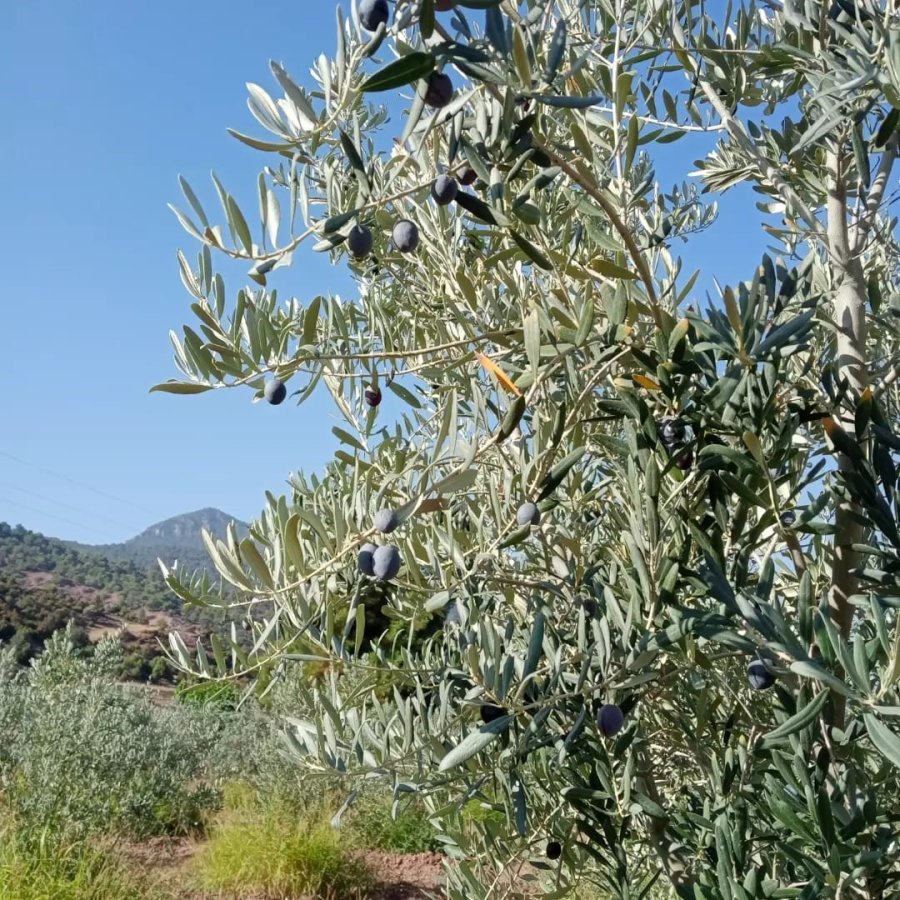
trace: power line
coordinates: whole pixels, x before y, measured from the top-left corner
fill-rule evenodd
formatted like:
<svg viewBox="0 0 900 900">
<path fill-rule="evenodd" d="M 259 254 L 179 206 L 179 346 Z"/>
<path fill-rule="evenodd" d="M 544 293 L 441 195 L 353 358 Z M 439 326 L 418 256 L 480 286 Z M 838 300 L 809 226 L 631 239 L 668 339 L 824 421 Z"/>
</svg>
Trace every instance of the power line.
<svg viewBox="0 0 900 900">
<path fill-rule="evenodd" d="M 10 504 L 29 511 L 61 521 L 79 528 L 86 528 L 90 530 L 97 531 L 109 536 L 112 534 L 104 529 L 99 529 L 94 526 L 88 525 L 84 523 L 74 521 L 65 517 L 43 511 L 24 503 L 4 497 L 0 497 L 0 504 Z"/>
<path fill-rule="evenodd" d="M 148 513 L 153 516 L 159 518 L 164 517 L 159 511 L 150 509 L 139 504 L 72 478 L 66 475 L 36 464 L 4 451 L 0 450 L 0 455 L 21 464 L 89 491 Z"/>
<path fill-rule="evenodd" d="M 28 495 L 40 500 L 51 503 L 55 506 L 63 507 L 93 518 L 99 519 L 107 522 L 127 529 L 136 533 L 138 530 L 133 523 L 126 523 L 78 506 L 73 505 L 8 482 L 0 481 L 0 487 L 11 489 Z"/>
</svg>

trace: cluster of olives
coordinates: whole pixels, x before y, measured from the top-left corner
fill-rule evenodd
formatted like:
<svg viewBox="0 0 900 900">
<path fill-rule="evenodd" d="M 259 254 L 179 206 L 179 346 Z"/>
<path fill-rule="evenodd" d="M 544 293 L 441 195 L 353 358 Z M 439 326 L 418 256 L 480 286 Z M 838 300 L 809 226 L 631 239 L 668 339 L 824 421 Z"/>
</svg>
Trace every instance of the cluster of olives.
<svg viewBox="0 0 900 900">
<path fill-rule="evenodd" d="M 360 549 L 358 556 L 358 569 L 364 575 L 384 581 L 392 580 L 398 573 L 400 566 L 400 557 L 397 548 L 391 545 L 377 546 L 371 543 L 364 543 Z M 372 522 L 374 529 L 383 534 L 390 534 L 399 526 L 400 520 L 396 511 L 388 508 L 381 508 L 375 515 Z M 517 511 L 516 518 L 520 526 L 537 526 L 541 520 L 540 512 L 534 503 L 526 502 L 521 505 Z M 481 710 L 483 720 L 487 722 L 507 713 L 501 707 L 483 706 Z M 381 400 L 381 391 L 376 388 L 366 390 L 366 401 L 371 406 L 377 406 Z"/>
<path fill-rule="evenodd" d="M 459 172 L 459 181 L 447 174 L 439 175 L 431 185 L 431 195 L 437 205 L 446 206 L 455 200 L 459 191 L 459 184 L 470 185 L 477 179 L 477 173 L 470 166 L 463 166 Z M 419 228 L 413 221 L 404 218 L 396 221 L 391 231 L 391 243 L 400 252 L 406 254 L 416 252 L 420 242 Z M 347 246 L 350 253 L 357 261 L 366 258 L 372 251 L 374 244 L 374 238 L 370 227 L 357 223 L 349 232 L 347 238 Z M 431 97 L 443 96 L 448 90 L 452 95 L 452 87 L 448 76 L 438 73 L 431 76 L 426 101 Z M 443 104 L 431 103 L 431 105 L 447 105 Z"/>
<path fill-rule="evenodd" d="M 658 431 L 661 442 L 669 454 L 675 457 L 675 464 L 682 472 L 690 469 L 693 463 L 693 453 L 689 450 L 684 450 L 686 434 L 686 427 L 684 421 L 679 418 L 665 418 L 658 424 Z"/>
<path fill-rule="evenodd" d="M 360 548 L 358 559 L 359 572 L 382 581 L 390 581 L 398 574 L 402 562 L 396 546 L 367 543 Z M 686 427 L 682 418 L 670 417 L 659 421 L 658 430 L 661 442 L 680 470 L 689 470 L 693 464 L 693 454 L 686 446 Z M 438 206 L 447 206 L 456 201 L 461 184 L 467 187 L 477 181 L 477 173 L 467 164 L 457 172 L 457 179 L 449 174 L 440 174 L 431 185 L 431 197 Z M 437 110 L 446 106 L 452 101 L 454 90 L 450 77 L 440 71 L 429 76 L 424 87 L 424 103 Z M 388 0 L 359 0 L 359 17 L 362 27 L 371 32 L 388 23 L 390 13 Z M 598 730 L 603 737 L 611 738 L 621 731 L 625 723 L 624 711 L 617 704 L 605 703 L 598 709 L 595 719 Z M 400 253 L 413 253 L 419 246 L 419 229 L 410 219 L 399 219 L 393 227 L 390 237 L 394 246 Z M 354 258 L 363 259 L 371 253 L 374 243 L 372 231 L 364 224 L 356 224 L 347 235 L 347 248 Z M 760 659 L 749 663 L 747 674 L 750 688 L 764 690 L 773 687 L 775 676 Z M 383 534 L 391 534 L 400 525 L 397 513 L 390 509 L 380 509 L 373 519 L 373 528 Z M 521 527 L 539 525 L 542 515 L 534 502 L 521 503 L 516 513 L 516 522 Z M 263 395 L 269 404 L 278 405 L 286 398 L 287 391 L 283 382 L 276 378 L 266 383 Z M 507 708 L 484 703 L 480 708 L 480 718 L 486 724 L 508 714 Z M 383 395 L 377 386 L 365 389 L 365 403 L 374 408 L 380 404 Z M 546 857 L 554 861 L 562 855 L 562 843 L 551 839 L 546 846 Z M 446 11 L 452 8 L 453 0 L 435 0 L 436 11 Z"/>
<path fill-rule="evenodd" d="M 398 549 L 392 545 L 377 546 L 371 543 L 364 543 L 360 549 L 358 556 L 358 563 L 359 571 L 364 575 L 375 578 L 381 581 L 390 581 L 399 573 L 401 561 Z M 397 513 L 393 510 L 384 508 L 378 511 L 373 520 L 373 527 L 382 534 L 388 534 L 396 530 L 400 523 Z"/>
<path fill-rule="evenodd" d="M 598 709 L 595 719 L 598 730 L 602 736 L 607 738 L 615 736 L 625 725 L 625 716 L 621 707 L 615 704 L 605 703 Z M 748 665 L 748 679 L 750 687 L 755 690 L 764 690 L 772 687 L 775 681 L 774 675 L 761 660 L 755 660 Z M 506 714 L 506 710 L 495 706 L 481 706 L 481 716 L 483 721 L 488 722 Z M 558 860 L 562 854 L 562 845 L 559 840 L 552 839 L 546 845 L 545 854 L 549 860 Z"/>
<path fill-rule="evenodd" d="M 391 545 L 377 546 L 371 543 L 362 544 L 358 557 L 359 569 L 361 573 L 370 577 L 374 577 L 381 581 L 391 581 L 399 572 L 401 562 L 399 552 L 395 546 Z"/>
<path fill-rule="evenodd" d="M 268 381 L 265 385 L 263 391 L 264 398 L 270 405 L 279 405 L 287 398 L 287 388 L 283 381 L 276 377 Z M 373 385 L 366 388 L 364 392 L 364 398 L 367 405 L 373 408 L 378 407 L 382 400 L 382 391 L 376 386 Z"/>
<path fill-rule="evenodd" d="M 424 101 L 427 106 L 437 109 L 443 108 L 449 104 L 453 96 L 454 91 L 452 82 L 448 75 L 437 71 L 429 76 L 425 85 Z M 360 22 L 365 29 L 371 32 L 386 24 L 389 18 L 389 8 L 387 0 L 361 0 L 359 7 L 359 14 Z M 443 0 L 437 0 L 436 8 L 439 12 L 449 10 L 452 4 Z"/>
<path fill-rule="evenodd" d="M 477 171 L 467 164 L 461 167 L 457 173 L 458 179 L 448 174 L 440 174 L 433 182 L 431 188 L 431 195 L 436 204 L 440 206 L 447 206 L 456 200 L 459 193 L 459 185 L 470 186 L 478 179 Z"/>
<path fill-rule="evenodd" d="M 424 85 L 423 100 L 426 106 L 435 109 L 442 109 L 450 103 L 454 94 L 454 87 L 451 78 L 445 72 L 433 72 L 427 79 Z M 387 0 L 359 0 L 359 17 L 361 26 L 372 33 L 389 21 L 389 6 Z M 400 253 L 410 253 L 415 251 L 419 243 L 419 233 L 416 224 L 407 219 L 401 219 L 394 226 L 392 232 L 392 243 Z M 373 237 L 369 227 L 357 224 L 348 235 L 347 244 L 351 255 L 357 259 L 365 258 L 372 251 Z M 438 205 L 448 205 L 456 199 L 459 185 L 450 175 L 441 175 L 432 184 L 431 194 Z M 469 166 L 460 171 L 460 179 L 463 184 L 472 184 L 478 176 Z M 435 11 L 448 11 L 454 6 L 452 0 L 436 0 Z"/>
<path fill-rule="evenodd" d="M 419 245 L 419 231 L 415 223 L 407 219 L 400 219 L 394 224 L 391 235 L 391 239 L 394 246 L 400 253 L 413 253 Z M 374 238 L 370 228 L 362 224 L 357 224 L 350 231 L 347 237 L 347 246 L 351 255 L 358 260 L 364 259 L 371 253 L 374 243 Z"/>
<path fill-rule="evenodd" d="M 618 733 L 624 725 L 625 719 L 624 713 L 618 705 L 612 704 L 604 704 L 599 709 L 596 715 L 596 722 L 599 732 L 605 737 L 611 737 Z M 508 709 L 491 704 L 482 704 L 479 711 L 481 720 L 485 723 L 490 723 L 508 714 Z M 563 847 L 560 841 L 552 839 L 546 845 L 545 854 L 548 859 L 555 861 L 561 857 Z"/>
</svg>

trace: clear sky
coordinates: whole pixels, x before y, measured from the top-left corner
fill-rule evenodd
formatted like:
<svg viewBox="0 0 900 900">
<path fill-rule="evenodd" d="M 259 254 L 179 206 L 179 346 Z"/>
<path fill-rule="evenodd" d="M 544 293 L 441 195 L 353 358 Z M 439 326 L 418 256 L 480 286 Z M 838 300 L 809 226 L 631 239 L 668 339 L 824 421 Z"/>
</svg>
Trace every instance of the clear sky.
<svg viewBox="0 0 900 900">
<path fill-rule="evenodd" d="M 259 0 L 251 5 L 230 0 L 161 0 L 148 4 L 95 1 L 29 0 L 5 5 L 0 38 L 0 273 L 3 349 L 0 358 L 0 518 L 55 536 L 95 543 L 124 540 L 161 518 L 211 505 L 248 520 L 262 508 L 265 489 L 279 492 L 291 470 L 321 468 L 335 446 L 326 398 L 320 396 L 304 406 L 252 404 L 249 388 L 187 397 L 148 393 L 149 386 L 176 376 L 167 334 L 192 319 L 174 256 L 179 247 L 195 260 L 196 248 L 166 207 L 168 201 L 183 206 L 176 175 L 185 174 L 210 209 L 215 201 L 208 174 L 213 168 L 247 212 L 255 211 L 255 181 L 265 157 L 228 137 L 225 127 L 261 134 L 245 105 L 245 82 L 255 81 L 275 92 L 267 61 L 279 59 L 296 79 L 309 84 L 308 66 L 320 52 L 332 53 L 335 29 L 334 0 Z M 722 221 L 683 251 L 691 264 L 705 268 L 701 285 L 749 277 L 765 245 L 764 235 L 748 219 L 752 194 L 744 189 L 722 205 Z M 323 256 L 307 252 L 270 284 L 304 299 L 319 293 L 353 291 L 343 268 L 331 268 Z M 659 148 L 658 171 L 666 188 L 692 170 L 699 145 L 684 141 Z M 240 283 L 229 279 L 230 296 Z"/>
</svg>

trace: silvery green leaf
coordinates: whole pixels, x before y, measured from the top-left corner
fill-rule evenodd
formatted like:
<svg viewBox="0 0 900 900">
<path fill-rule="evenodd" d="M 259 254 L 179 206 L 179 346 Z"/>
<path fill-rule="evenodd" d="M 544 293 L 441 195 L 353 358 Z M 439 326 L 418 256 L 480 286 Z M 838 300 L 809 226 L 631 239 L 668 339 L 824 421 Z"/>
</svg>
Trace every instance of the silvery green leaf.
<svg viewBox="0 0 900 900">
<path fill-rule="evenodd" d="M 449 591 L 442 591 L 435 594 L 424 603 L 423 608 L 426 612 L 434 612 L 443 608 L 450 600 L 450 595 Z"/>
<path fill-rule="evenodd" d="M 900 738 L 873 714 L 863 714 L 863 720 L 872 742 L 878 751 L 896 767 L 900 768 Z"/>
<path fill-rule="evenodd" d="M 547 62 L 547 67 L 544 74 L 544 79 L 548 84 L 552 83 L 556 75 L 566 50 L 567 42 L 567 25 L 565 19 L 561 17 L 558 20 L 551 39 Z"/>
<path fill-rule="evenodd" d="M 488 8 L 485 13 L 485 33 L 492 46 L 504 57 L 508 56 L 510 51 L 508 38 L 506 30 L 506 24 L 503 15 L 496 5 Z"/>
<path fill-rule="evenodd" d="M 414 51 L 389 64 L 371 76 L 363 84 L 361 89 L 365 92 L 376 92 L 389 90 L 399 87 L 426 76 L 434 70 L 435 64 L 434 58 L 431 54 L 418 51 Z"/>
<path fill-rule="evenodd" d="M 294 83 L 285 70 L 279 63 L 272 61 L 270 65 L 272 71 L 289 100 L 294 104 L 304 130 L 311 130 L 315 128 L 317 117 L 314 110 L 302 89 Z"/>
<path fill-rule="evenodd" d="M 278 234 L 280 223 L 280 207 L 277 196 L 270 186 L 266 188 L 266 225 L 270 244 L 273 248 L 277 246 Z"/>
<path fill-rule="evenodd" d="M 524 342 L 527 356 L 535 377 L 540 364 L 540 330 L 538 313 L 536 309 L 528 313 L 524 320 L 523 327 Z"/>
<path fill-rule="evenodd" d="M 553 95 L 543 94 L 530 94 L 529 96 L 536 101 L 553 107 L 571 109 L 583 109 L 598 105 L 605 100 L 604 95 L 572 96 Z"/>
<path fill-rule="evenodd" d="M 790 668 L 796 674 L 816 680 L 839 693 L 849 698 L 854 698 L 853 692 L 843 681 L 824 669 L 820 665 L 807 660 L 799 660 L 791 663 Z"/>
<path fill-rule="evenodd" d="M 194 192 L 188 182 L 183 176 L 179 175 L 179 183 L 185 197 L 188 201 L 195 213 L 204 228 L 209 227 L 209 223 L 202 207 Z"/>
<path fill-rule="evenodd" d="M 501 734 L 507 730 L 512 720 L 512 716 L 506 715 L 484 725 L 470 733 L 465 739 L 443 757 L 439 765 L 439 771 L 444 772 L 462 764 L 487 747 Z"/>
<path fill-rule="evenodd" d="M 150 388 L 150 392 L 161 392 L 177 394 L 194 394 L 203 393 L 213 389 L 213 386 L 208 384 L 192 383 L 170 381 L 164 383 L 155 385 Z"/>
</svg>

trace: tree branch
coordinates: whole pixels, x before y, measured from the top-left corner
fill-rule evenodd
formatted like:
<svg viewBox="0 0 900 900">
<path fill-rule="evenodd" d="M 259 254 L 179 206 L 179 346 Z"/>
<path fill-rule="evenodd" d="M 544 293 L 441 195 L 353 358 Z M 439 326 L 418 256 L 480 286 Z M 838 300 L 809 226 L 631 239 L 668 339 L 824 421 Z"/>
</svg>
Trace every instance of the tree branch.
<svg viewBox="0 0 900 900">
<path fill-rule="evenodd" d="M 571 180 L 577 184 L 601 207 L 624 242 L 636 266 L 654 309 L 654 314 L 658 319 L 657 300 L 652 274 L 634 239 L 632 232 L 622 220 L 615 207 L 598 186 L 586 178 L 570 163 L 550 148 L 535 142 L 534 146 L 549 157 L 553 163 L 561 168 Z"/>
<path fill-rule="evenodd" d="M 853 255 L 858 255 L 862 253 L 869 233 L 883 199 L 900 144 L 900 135 L 896 131 L 886 144 L 866 202 L 864 211 L 851 230 Z"/>
<path fill-rule="evenodd" d="M 782 176 L 779 170 L 760 152 L 755 143 L 746 130 L 742 122 L 733 116 L 708 80 L 704 77 L 700 64 L 692 61 L 688 55 L 685 34 L 678 19 L 673 15 L 671 22 L 672 33 L 675 43 L 691 64 L 696 81 L 711 105 L 719 116 L 728 134 L 753 160 L 759 169 L 760 175 L 774 187 L 788 208 L 792 209 L 802 218 L 813 233 L 823 238 L 821 224 L 812 211 Z"/>
<path fill-rule="evenodd" d="M 667 819 L 649 816 L 649 836 L 651 843 L 670 882 L 679 896 L 693 896 L 692 886 L 693 882 L 682 859 L 673 851 L 672 843 L 667 834 Z M 655 803 L 662 808 L 663 802 L 658 789 L 650 760 L 642 757 L 640 774 L 646 795 Z"/>
</svg>

